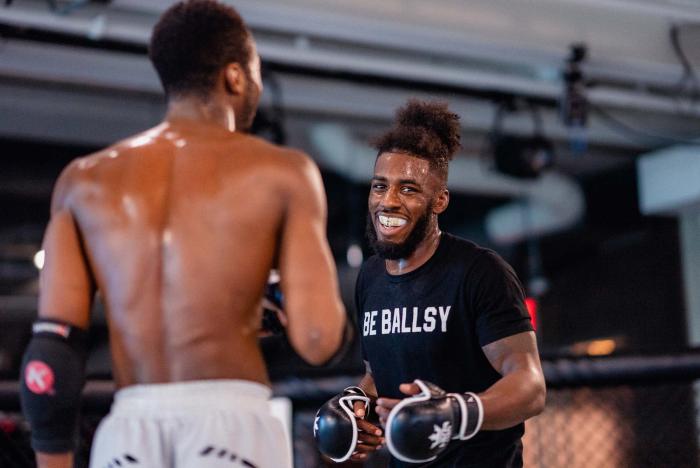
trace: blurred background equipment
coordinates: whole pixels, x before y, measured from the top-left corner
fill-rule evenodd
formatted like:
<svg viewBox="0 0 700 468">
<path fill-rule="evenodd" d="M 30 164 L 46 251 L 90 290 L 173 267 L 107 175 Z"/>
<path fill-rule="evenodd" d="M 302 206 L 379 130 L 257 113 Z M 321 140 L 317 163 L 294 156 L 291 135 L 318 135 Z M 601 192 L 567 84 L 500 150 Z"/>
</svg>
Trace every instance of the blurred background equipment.
<svg viewBox="0 0 700 468">
<path fill-rule="evenodd" d="M 560 103 L 560 110 L 563 123 L 569 130 L 569 141 L 572 152 L 576 154 L 581 154 L 585 153 L 587 146 L 588 103 L 586 95 L 587 84 L 584 78 L 582 64 L 586 57 L 587 51 L 585 44 L 575 44 L 570 46 L 570 52 L 565 62 L 565 66 L 562 74 L 563 90 Z"/>
<path fill-rule="evenodd" d="M 364 240 L 368 185 L 376 155 L 366 141 L 389 125 L 395 109 L 410 97 L 444 99 L 461 117 L 463 149 L 450 166 L 450 208 L 441 217 L 441 228 L 496 250 L 513 265 L 527 288 L 550 389 L 546 413 L 528 423 L 525 466 L 560 467 L 699 466 L 698 413 L 696 352 L 687 349 L 700 346 L 700 265 L 699 166 L 700 109 L 697 64 L 700 59 L 700 4 L 677 0 L 476 0 L 470 1 L 270 0 L 231 0 L 252 28 L 263 60 L 265 91 L 254 131 L 262 137 L 306 150 L 321 167 L 329 202 L 328 232 L 347 309 L 353 311 L 353 286 L 360 263 L 371 254 Z M 0 327 L 0 466 L 32 466 L 24 421 L 18 416 L 15 385 L 21 352 L 29 337 L 29 325 L 35 315 L 42 235 L 48 218 L 51 191 L 57 175 L 70 160 L 159 122 L 165 108 L 160 86 L 145 54 L 151 28 L 170 0 L 5 0 L 0 8 Z M 295 356 L 283 335 L 262 342 L 277 396 L 291 398 L 295 457 L 298 467 L 322 466 L 312 442 L 311 423 L 317 406 L 364 373 L 357 343 L 344 361 L 330 368 L 309 368 Z M 112 392 L 105 315 L 98 300 L 93 324 L 82 451 L 86 455 L 93 429 L 108 407 Z"/>
<path fill-rule="evenodd" d="M 570 47 L 570 53 L 566 60 L 562 78 L 564 89 L 561 101 L 561 111 L 562 119 L 565 125 L 571 127 L 583 127 L 587 124 L 588 114 L 587 102 L 585 94 L 586 83 L 584 79 L 582 68 L 582 63 L 585 59 L 587 50 L 585 44 L 575 44 Z"/>
<path fill-rule="evenodd" d="M 511 136 L 513 137 L 501 137 L 495 142 L 494 151 L 494 155 L 497 169 L 501 172 L 515 177 L 528 178 L 537 178 L 543 170 L 552 166 L 554 162 L 554 158 L 553 145 L 542 136 L 535 136 L 527 138 Z"/>
<path fill-rule="evenodd" d="M 533 131 L 531 136 L 524 136 L 502 135 L 503 118 L 507 113 L 517 111 L 517 103 L 511 103 L 506 101 L 499 106 L 496 112 L 491 138 L 492 151 L 496 169 L 501 173 L 515 177 L 528 179 L 537 178 L 544 170 L 552 167 L 555 161 L 555 157 L 553 144 L 545 137 L 542 125 L 542 120 L 538 108 L 530 102 L 525 102 L 526 110 L 532 115 L 533 125 Z"/>
</svg>

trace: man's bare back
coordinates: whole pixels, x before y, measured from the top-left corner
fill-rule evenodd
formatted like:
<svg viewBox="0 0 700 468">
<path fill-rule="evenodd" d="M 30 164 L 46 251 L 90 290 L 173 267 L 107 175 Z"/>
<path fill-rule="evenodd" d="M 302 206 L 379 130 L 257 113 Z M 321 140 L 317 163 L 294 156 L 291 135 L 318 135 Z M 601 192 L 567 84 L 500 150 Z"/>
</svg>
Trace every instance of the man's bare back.
<svg viewBox="0 0 700 468">
<path fill-rule="evenodd" d="M 155 26 L 148 51 L 168 98 L 168 111 L 161 125 L 70 164 L 58 179 L 52 200 L 51 217 L 44 239 L 45 261 L 40 280 L 39 316 L 23 362 L 22 407 L 33 429 L 32 443 L 40 467 L 71 467 L 77 440 L 77 424 L 86 355 L 86 335 L 94 296 L 98 290 L 106 307 L 115 382 L 120 389 L 110 413 L 99 425 L 91 458 L 94 466 L 106 466 L 119 450 L 136 451 L 147 466 L 207 466 L 203 459 L 191 460 L 199 451 L 183 453 L 176 462 L 168 461 L 175 429 L 180 441 L 205 436 L 264 466 L 292 466 L 286 450 L 269 450 L 265 440 L 274 448 L 286 444 L 284 433 L 267 409 L 268 377 L 258 344 L 262 296 L 271 267 L 279 268 L 289 343 L 310 364 L 324 363 L 339 349 L 343 336 L 345 317 L 332 256 L 326 239 L 326 201 L 319 171 L 310 159 L 297 151 L 280 148 L 248 135 L 262 90 L 260 62 L 252 35 L 234 8 L 212 0 L 190 0 L 172 5 Z M 257 426 L 261 438 L 245 439 L 237 424 Z M 157 408 L 155 416 L 129 410 L 131 404 L 141 409 L 145 393 L 149 395 L 146 408 Z M 162 418 L 165 413 L 191 418 L 188 426 Z M 37 384 L 36 376 L 51 375 L 50 386 Z M 164 440 L 167 432 L 169 442 L 162 447 L 147 441 Z M 138 418 L 139 434 L 128 424 Z M 239 396 L 249 402 L 238 406 Z"/>
<path fill-rule="evenodd" d="M 305 247 L 288 244 L 308 242 L 284 226 L 290 209 L 314 212 L 313 193 L 322 190 L 315 166 L 302 154 L 278 147 L 253 137 L 189 120 L 170 121 L 71 164 L 62 176 L 56 190 L 54 209 L 59 216 L 66 211 L 84 248 L 86 273 L 93 275 L 107 312 L 116 384 L 120 385 L 221 378 L 235 378 L 267 383 L 267 373 L 259 350 L 260 296 L 276 255 L 280 255 L 283 283 L 288 269 L 300 270 L 303 266 L 289 265 L 289 261 L 303 261 L 287 254 Z M 45 243 L 73 233 L 67 221 L 48 230 Z M 331 268 L 325 276 L 314 274 L 315 280 L 334 288 Z M 309 226 L 295 226 L 296 232 L 318 230 L 313 216 L 308 217 Z M 45 278 L 44 283 L 55 289 L 61 278 Z M 42 296 L 48 310 L 55 304 L 44 290 Z M 298 328 L 297 317 L 290 315 L 290 327 Z M 306 252 L 311 256 L 324 257 L 328 252 Z M 309 284 L 309 294 L 319 286 Z M 320 312 L 324 304 L 313 305 Z"/>
</svg>

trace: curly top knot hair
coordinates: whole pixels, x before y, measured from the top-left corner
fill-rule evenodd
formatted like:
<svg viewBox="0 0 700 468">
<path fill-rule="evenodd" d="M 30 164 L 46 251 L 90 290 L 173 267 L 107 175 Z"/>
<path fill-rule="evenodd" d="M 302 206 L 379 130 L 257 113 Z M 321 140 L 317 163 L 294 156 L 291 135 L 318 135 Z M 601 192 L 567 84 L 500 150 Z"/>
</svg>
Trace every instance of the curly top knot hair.
<svg viewBox="0 0 700 468">
<path fill-rule="evenodd" d="M 379 155 L 386 152 L 400 152 L 409 154 L 429 161 L 431 167 L 446 177 L 449 162 L 460 147 L 460 133 L 459 116 L 449 110 L 446 102 L 426 101 L 411 99 L 407 104 L 397 110 L 395 126 L 373 141 Z"/>
</svg>

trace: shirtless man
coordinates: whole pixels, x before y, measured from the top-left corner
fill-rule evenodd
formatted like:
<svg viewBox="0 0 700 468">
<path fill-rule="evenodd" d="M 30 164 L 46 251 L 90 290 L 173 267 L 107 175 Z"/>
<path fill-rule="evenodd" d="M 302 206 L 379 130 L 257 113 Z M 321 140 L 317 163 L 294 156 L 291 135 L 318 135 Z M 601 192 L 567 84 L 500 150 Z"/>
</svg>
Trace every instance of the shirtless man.
<svg viewBox="0 0 700 468">
<path fill-rule="evenodd" d="M 252 122 L 262 89 L 259 58 L 250 32 L 234 9 L 212 1 L 188 1 L 171 7 L 155 26 L 149 53 L 169 99 L 166 117 L 158 126 L 70 164 L 59 177 L 53 196 L 50 221 L 44 239 L 45 265 L 42 271 L 38 321 L 25 355 L 20 389 L 24 411 L 32 427 L 32 441 L 40 467 L 72 467 L 81 387 L 84 383 L 85 341 L 94 294 L 99 289 L 107 312 L 114 377 L 118 390 L 110 415 L 102 421 L 94 441 L 90 466 L 208 467 L 226 460 L 230 466 L 291 467 L 284 429 L 268 412 L 269 381 L 258 343 L 261 298 L 271 267 L 279 267 L 287 317 L 287 333 L 292 346 L 311 365 L 326 362 L 341 345 L 345 317 L 332 258 L 325 236 L 325 195 L 317 167 L 304 154 L 267 143 L 245 133 Z"/>
</svg>

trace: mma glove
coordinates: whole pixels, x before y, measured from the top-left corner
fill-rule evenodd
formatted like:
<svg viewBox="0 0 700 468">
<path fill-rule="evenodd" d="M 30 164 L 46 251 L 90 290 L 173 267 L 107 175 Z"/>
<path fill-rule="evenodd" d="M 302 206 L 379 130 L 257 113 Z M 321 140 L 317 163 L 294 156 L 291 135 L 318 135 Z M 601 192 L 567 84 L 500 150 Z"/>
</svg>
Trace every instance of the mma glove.
<svg viewBox="0 0 700 468">
<path fill-rule="evenodd" d="M 345 388 L 342 393 L 330 399 L 318 410 L 314 422 L 313 432 L 319 451 L 335 462 L 343 462 L 348 460 L 356 450 L 359 430 L 354 409 L 354 403 L 360 401 L 364 404 L 365 415 L 362 419 L 367 418 L 370 413 L 372 400 L 360 387 L 353 386 Z"/>
<path fill-rule="evenodd" d="M 284 304 L 283 295 L 280 286 L 279 275 L 271 275 L 266 285 L 264 293 L 263 309 L 261 323 L 261 334 L 266 335 L 281 335 L 285 333 L 286 329 L 279 315 L 284 314 Z"/>
<path fill-rule="evenodd" d="M 429 462 L 436 459 L 452 440 L 467 440 L 475 436 L 480 429 L 483 421 L 483 406 L 479 397 L 473 393 L 447 393 L 436 385 L 429 382 L 417 379 L 413 382 L 422 390 L 419 394 L 401 400 L 390 412 L 386 424 L 386 440 L 388 448 L 392 455 L 402 461 L 413 463 Z"/>
</svg>

